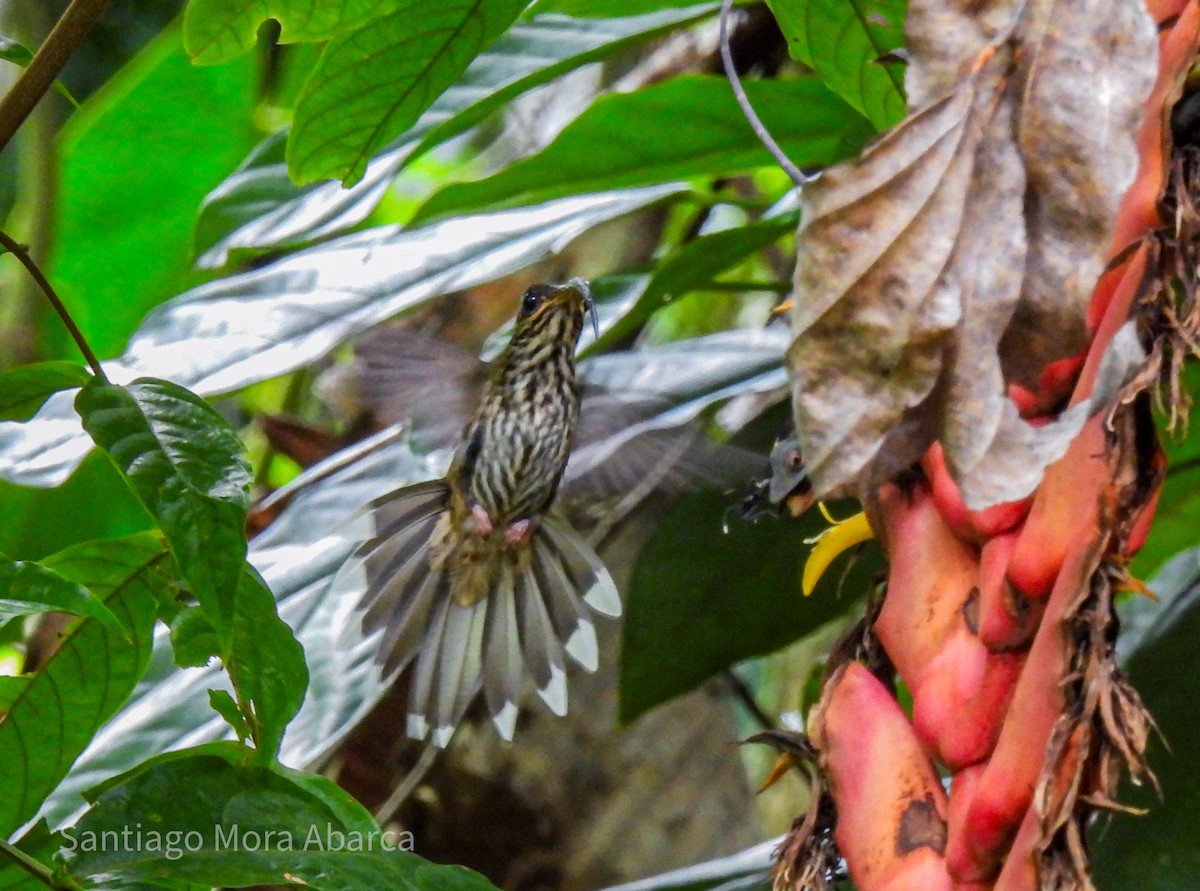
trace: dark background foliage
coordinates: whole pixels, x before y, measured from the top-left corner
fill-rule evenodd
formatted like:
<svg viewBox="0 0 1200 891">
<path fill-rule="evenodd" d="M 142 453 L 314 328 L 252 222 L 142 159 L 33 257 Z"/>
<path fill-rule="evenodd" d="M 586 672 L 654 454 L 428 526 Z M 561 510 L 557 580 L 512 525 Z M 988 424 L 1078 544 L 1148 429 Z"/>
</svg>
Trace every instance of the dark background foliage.
<svg viewBox="0 0 1200 891">
<path fill-rule="evenodd" d="M 17 262 L 0 262 L 0 478 L 0 660 L 0 822 L 19 851 L 84 883 L 182 888 L 282 883 L 285 874 L 324 888 L 599 888 L 706 861 L 636 887 L 758 887 L 775 834 L 805 805 L 803 785 L 792 779 L 754 799 L 770 757 L 735 742 L 764 724 L 801 720 L 823 652 L 858 612 L 880 560 L 872 544 L 834 564 L 810 599 L 798 594 L 807 541 L 829 525 L 820 517 L 741 519 L 738 508 L 753 473 L 719 458 L 627 505 L 582 497 L 568 506 L 597 540 L 626 597 L 625 624 L 603 627 L 601 671 L 572 678 L 572 713 L 561 721 L 530 708 L 511 747 L 473 715 L 446 754 L 434 757 L 400 736 L 396 691 L 383 688 L 330 581 L 354 544 L 344 532 L 364 503 L 393 487 L 442 472 L 447 453 L 398 438 L 344 466 L 333 453 L 390 422 L 342 387 L 356 336 L 395 317 L 471 351 L 490 352 L 528 281 L 588 275 L 600 300 L 601 338 L 583 343 L 581 374 L 640 409 L 639 422 L 654 435 L 692 432 L 763 456 L 787 426 L 782 358 L 791 336 L 772 311 L 790 285 L 796 198 L 738 109 L 716 59 L 716 5 L 643 0 L 551 0 L 427 5 L 396 0 L 148 3 L 115 0 L 60 77 L 79 107 L 52 93 L 0 155 L 0 218 L 43 266 L 115 383 L 85 379 L 75 346 Z M 735 10 L 731 45 L 752 102 L 789 157 L 806 170 L 847 158 L 904 114 L 901 0 L 778 0 Z M 1154 757 L 1166 793 L 1146 817 L 1117 817 L 1096 832 L 1100 887 L 1191 888 L 1197 814 L 1186 646 L 1195 617 L 1195 446 L 1177 441 L 1155 532 L 1134 568 L 1161 600 L 1130 602 L 1126 661 L 1170 744 Z M 216 825 L 280 831 L 272 846 L 210 857 L 112 856 L 65 850 L 74 831 L 153 823 L 210 834 Z M 316 824 L 346 833 L 411 830 L 418 856 L 479 869 L 486 878 L 400 853 L 288 850 Z M 0 6 L 0 34 L 36 49 L 65 4 Z M 37 881 L 11 861 L 0 861 L 0 888 L 33 886 Z M 9 49 L 2 75 L 16 77 L 22 53 Z"/>
</svg>

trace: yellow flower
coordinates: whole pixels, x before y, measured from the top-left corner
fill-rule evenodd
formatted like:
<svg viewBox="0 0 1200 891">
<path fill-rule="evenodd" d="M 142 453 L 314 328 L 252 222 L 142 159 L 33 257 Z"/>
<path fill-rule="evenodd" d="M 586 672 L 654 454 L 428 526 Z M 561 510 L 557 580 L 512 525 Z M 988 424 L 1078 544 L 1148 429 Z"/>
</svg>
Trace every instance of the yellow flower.
<svg viewBox="0 0 1200 891">
<path fill-rule="evenodd" d="M 819 503 L 820 511 L 832 525 L 815 537 L 804 542 L 814 546 L 804 566 L 802 577 L 802 591 L 804 596 L 809 596 L 826 570 L 837 557 L 846 550 L 875 537 L 864 512 L 860 512 L 846 520 L 840 522 L 831 516 L 823 503 Z"/>
</svg>

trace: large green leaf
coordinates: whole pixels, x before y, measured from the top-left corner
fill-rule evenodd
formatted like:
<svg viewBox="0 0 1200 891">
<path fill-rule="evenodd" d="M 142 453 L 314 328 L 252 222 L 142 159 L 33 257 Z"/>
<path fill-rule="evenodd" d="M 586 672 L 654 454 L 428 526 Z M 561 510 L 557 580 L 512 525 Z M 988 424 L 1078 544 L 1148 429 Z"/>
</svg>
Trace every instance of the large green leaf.
<svg viewBox="0 0 1200 891">
<path fill-rule="evenodd" d="M 394 7 L 397 0 L 189 0 L 184 19 L 184 37 L 187 50 L 193 61 L 202 65 L 225 61 L 249 50 L 254 45 L 259 25 L 268 18 L 276 19 L 281 25 L 279 41 L 283 43 L 313 42 L 326 40 L 348 29 L 361 25 Z"/>
<path fill-rule="evenodd" d="M 1152 733 L 1149 758 L 1164 791 L 1161 799 L 1148 787 L 1124 789 L 1121 802 L 1146 808 L 1145 815 L 1117 814 L 1099 821 L 1093 834 L 1094 869 L 1098 887 L 1104 891 L 1135 888 L 1151 891 L 1193 891 L 1200 871 L 1200 783 L 1195 765 L 1200 761 L 1200 739 L 1195 720 L 1196 642 L 1200 637 L 1200 550 L 1194 549 L 1174 558 L 1150 584 L 1161 600 L 1156 602 L 1139 599 L 1122 610 L 1128 639 L 1118 642 L 1124 651 L 1123 665 L 1158 727 L 1158 733 Z"/>
<path fill-rule="evenodd" d="M 104 455 L 95 453 L 86 459 L 65 483 L 55 488 L 36 488 L 0 481 L 0 551 L 21 559 L 37 560 L 74 544 L 101 538 L 115 538 L 154 528 L 154 522 L 130 490 L 122 476 Z"/>
<path fill-rule="evenodd" d="M 691 177 L 710 178 L 771 164 L 773 159 L 748 125 L 724 78 L 700 75 L 679 77 L 636 92 L 601 97 L 540 153 L 480 181 L 449 185 L 433 195 L 415 217 L 422 220 L 488 206 L 530 204 L 562 196 L 644 185 Z M 746 91 L 766 126 L 792 160 L 801 167 L 824 166 L 856 153 L 873 132 L 868 122 L 813 76 L 791 80 L 747 82 Z"/>
<path fill-rule="evenodd" d="M 669 29 L 711 14 L 717 4 L 707 3 L 630 18 L 582 21 L 551 14 L 516 23 L 473 61 L 460 80 L 444 92 L 399 140 L 371 159 L 363 179 L 347 189 L 335 181 L 298 186 L 288 178 L 284 156 L 286 130 L 275 133 L 256 148 L 239 169 L 206 198 L 197 226 L 196 243 L 200 266 L 223 266 L 231 250 L 268 248 L 314 240 L 348 228 L 364 220 L 400 168 L 426 150 L 468 129 L 511 102 L 514 97 L 584 64 L 609 56 Z"/>
<path fill-rule="evenodd" d="M 247 564 L 241 578 L 232 628 L 232 651 L 228 668 L 250 723 L 250 727 L 260 758 L 270 760 L 277 756 L 285 728 L 298 711 L 303 701 L 309 678 L 302 649 L 289 626 L 279 618 L 274 597 L 260 575 Z"/>
<path fill-rule="evenodd" d="M 121 634 L 123 625 L 98 597 L 84 587 L 63 577 L 47 567 L 24 561 L 16 561 L 0 554 L 0 624 L 16 617 L 56 610 L 78 616 L 91 616 L 106 625 L 110 631 Z"/>
<path fill-rule="evenodd" d="M 886 62 L 880 60 L 903 45 L 907 0 L 767 0 L 787 39 L 792 56 L 813 69 L 831 89 L 862 113 L 881 131 L 899 122 L 905 112 L 903 66 L 896 61 Z"/>
<path fill-rule="evenodd" d="M 205 195 L 231 171 L 260 136 L 252 120 L 260 67 L 250 58 L 229 65 L 200 69 L 190 64 L 182 49 L 179 27 L 170 27 L 91 98 L 62 131 L 59 142 L 61 161 L 55 190 L 54 231 L 47 272 L 96 352 L 103 358 L 117 354 L 148 309 L 193 283 L 192 232 L 196 208 Z M 78 354 L 58 319 L 47 314 L 41 322 L 49 356 L 74 358 Z"/>
<path fill-rule="evenodd" d="M 88 381 L 92 375 L 86 369 L 75 363 L 63 361 L 55 361 L 20 366 L 0 373 L 0 421 L 23 421 L 32 416 L 52 393 L 80 386 Z"/>
<path fill-rule="evenodd" d="M 363 808 L 328 780 L 276 767 L 251 766 L 248 751 L 234 744 L 216 744 L 159 758 L 108 785 L 76 826 L 63 831 L 66 866 L 74 877 L 110 884 L 137 884 L 161 887 L 163 883 L 190 882 L 207 886 L 304 885 L 325 891 L 360 891 L 365 888 L 391 888 L 403 891 L 493 891 L 493 885 L 464 868 L 433 865 L 412 853 L 411 834 L 381 831 Z M 104 832 L 120 833 L 130 827 L 141 827 L 141 834 L 128 833 L 129 843 L 98 850 Z"/>
<path fill-rule="evenodd" d="M 121 622 L 122 630 L 116 633 L 95 619 L 84 619 L 67 637 L 46 666 L 34 676 L 0 725 L 0 760 L 6 777 L 5 794 L 0 795 L 0 837 L 6 837 L 33 815 L 102 725 L 125 701 L 145 669 L 150 652 L 158 591 L 169 577 L 170 561 L 160 537 L 151 534 L 78 545 L 44 561 L 57 574 L 94 592 Z"/>
<path fill-rule="evenodd" d="M 826 572 L 809 598 L 800 595 L 800 574 L 809 549 L 804 542 L 829 525 L 813 510 L 798 520 L 765 520 L 752 524 L 728 516 L 735 499 L 727 495 L 696 494 L 682 496 L 670 509 L 637 560 L 627 598 L 622 655 L 620 715 L 625 723 L 660 703 L 694 688 L 713 674 L 753 656 L 766 654 L 798 639 L 854 608 L 883 562 L 877 547 L 870 543 L 851 564 L 849 556 Z M 842 516 L 853 509 L 841 505 Z"/>
<path fill-rule="evenodd" d="M 413 125 L 434 100 L 463 74 L 471 60 L 511 25 L 525 4 L 523 0 L 443 0 L 433 4 L 416 0 L 400 0 L 396 9 L 351 32 L 331 40 L 298 99 L 287 155 L 290 174 L 300 182 L 332 177 L 351 184 L 361 179 L 371 156 Z"/>
<path fill-rule="evenodd" d="M 123 388 L 95 379 L 81 390 L 75 402 L 85 428 L 95 442 L 107 451 L 164 532 L 183 575 L 212 621 L 223 646 L 228 642 L 238 584 L 247 550 L 244 530 L 249 498 L 250 470 L 242 455 L 242 445 L 225 420 L 206 401 L 171 382 L 142 378 Z"/>
</svg>

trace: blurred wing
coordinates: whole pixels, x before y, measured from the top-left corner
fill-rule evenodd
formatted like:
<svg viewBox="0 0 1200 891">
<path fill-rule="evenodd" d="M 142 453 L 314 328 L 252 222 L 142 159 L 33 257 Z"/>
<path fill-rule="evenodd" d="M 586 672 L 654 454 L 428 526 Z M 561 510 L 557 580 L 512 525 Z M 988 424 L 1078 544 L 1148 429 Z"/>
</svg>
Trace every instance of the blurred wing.
<svg viewBox="0 0 1200 891">
<path fill-rule="evenodd" d="M 765 472 L 765 459 L 745 449 L 711 442 L 704 433 L 702 421 L 674 410 L 678 401 L 647 391 L 619 392 L 582 380 L 582 406 L 572 454 L 561 487 L 565 500 L 589 505 L 619 495 L 661 493 L 672 495 L 688 489 L 741 487 Z M 463 347 L 393 325 L 374 329 L 358 340 L 351 374 L 358 399 L 384 423 L 406 423 L 416 446 L 422 450 L 455 444 L 479 401 L 488 365 Z"/>
<path fill-rule="evenodd" d="M 483 383 L 486 379 L 487 365 L 471 352 L 458 345 L 392 325 L 374 329 L 363 335 L 355 344 L 355 357 L 351 372 L 356 398 L 381 421 L 388 424 L 405 423 L 421 451 L 446 446 L 457 441 L 479 401 Z"/>
<path fill-rule="evenodd" d="M 641 498 L 655 492 L 672 495 L 691 489 L 719 489 L 742 486 L 763 473 L 767 463 L 763 455 L 739 447 L 710 441 L 700 418 L 673 416 L 670 401 L 644 393 L 630 399 L 593 385 L 585 385 L 580 420 L 574 448 L 561 485 L 563 496 L 571 502 L 592 503 L 619 495 Z"/>
</svg>

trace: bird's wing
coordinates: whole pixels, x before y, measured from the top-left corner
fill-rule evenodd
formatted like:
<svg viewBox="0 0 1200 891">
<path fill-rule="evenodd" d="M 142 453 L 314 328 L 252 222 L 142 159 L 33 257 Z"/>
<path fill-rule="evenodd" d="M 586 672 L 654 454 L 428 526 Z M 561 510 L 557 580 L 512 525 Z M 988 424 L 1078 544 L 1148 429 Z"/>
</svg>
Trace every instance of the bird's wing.
<svg viewBox="0 0 1200 891">
<path fill-rule="evenodd" d="M 762 473 L 766 465 L 764 457 L 749 450 L 709 439 L 702 419 L 675 411 L 672 402 L 654 394 L 622 395 L 594 385 L 584 386 L 580 421 L 571 457 L 561 485 L 564 498 L 577 503 L 601 502 L 616 496 L 644 497 L 653 492 L 674 495 L 688 489 L 740 486 Z"/>
<path fill-rule="evenodd" d="M 387 424 L 405 423 L 416 445 L 424 451 L 456 443 L 478 403 L 487 374 L 487 365 L 464 347 L 394 325 L 372 328 L 355 343 L 355 356 L 350 375 L 355 397 L 381 421 Z"/>
</svg>

